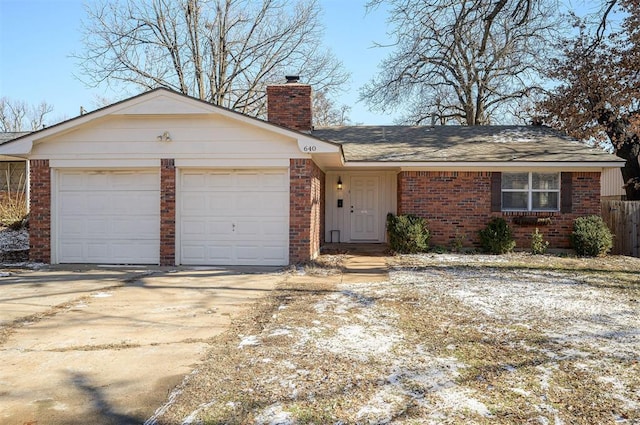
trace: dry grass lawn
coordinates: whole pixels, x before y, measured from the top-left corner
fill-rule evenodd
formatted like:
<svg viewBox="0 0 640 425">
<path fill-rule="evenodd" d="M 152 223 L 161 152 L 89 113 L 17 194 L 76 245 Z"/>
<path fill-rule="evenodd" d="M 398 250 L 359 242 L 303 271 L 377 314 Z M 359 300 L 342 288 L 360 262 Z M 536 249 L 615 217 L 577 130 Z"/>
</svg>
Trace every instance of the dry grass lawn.
<svg viewBox="0 0 640 425">
<path fill-rule="evenodd" d="M 171 424 L 640 424 L 640 260 L 626 257 L 583 259 L 518 254 L 509 256 L 451 255 L 390 256 L 390 282 L 338 285 L 330 272 L 340 269 L 340 256 L 326 256 L 310 270 L 317 278 L 303 287 L 295 284 L 295 271 L 289 280 L 225 334 L 214 341 L 207 358 L 170 396 L 168 401 L 148 423 Z"/>
</svg>

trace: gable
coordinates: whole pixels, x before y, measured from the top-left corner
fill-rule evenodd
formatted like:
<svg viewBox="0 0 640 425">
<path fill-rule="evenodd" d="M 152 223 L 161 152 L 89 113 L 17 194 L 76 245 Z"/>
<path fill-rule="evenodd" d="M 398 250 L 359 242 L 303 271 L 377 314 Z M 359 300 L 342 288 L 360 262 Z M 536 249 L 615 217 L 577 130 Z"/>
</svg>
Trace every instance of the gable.
<svg viewBox="0 0 640 425">
<path fill-rule="evenodd" d="M 150 158 L 189 158 L 194 156 L 199 158 L 242 157 L 252 156 L 267 157 L 297 156 L 301 154 L 294 138 L 287 137 L 218 115 L 195 114 L 191 115 L 123 115 L 117 114 L 54 136 L 36 141 L 31 153 L 31 159 L 56 159 L 86 157 L 121 159 Z"/>
<path fill-rule="evenodd" d="M 288 166 L 289 158 L 302 158 L 317 157 L 320 162 L 341 163 L 340 147 L 279 126 L 164 89 L 157 89 L 14 140 L 0 146 L 0 154 L 14 155 L 32 159 L 46 159 L 58 161 L 59 166 L 83 166 L 98 166 L 98 161 L 112 166 L 120 161 L 142 161 L 146 164 L 153 160 L 158 163 L 161 158 L 172 158 L 184 164 L 214 160 L 218 163 L 207 162 L 211 167 L 217 164 L 233 166 L 243 164 L 235 160 L 254 159 L 264 165 Z M 310 146 L 314 149 L 304 149 Z"/>
</svg>

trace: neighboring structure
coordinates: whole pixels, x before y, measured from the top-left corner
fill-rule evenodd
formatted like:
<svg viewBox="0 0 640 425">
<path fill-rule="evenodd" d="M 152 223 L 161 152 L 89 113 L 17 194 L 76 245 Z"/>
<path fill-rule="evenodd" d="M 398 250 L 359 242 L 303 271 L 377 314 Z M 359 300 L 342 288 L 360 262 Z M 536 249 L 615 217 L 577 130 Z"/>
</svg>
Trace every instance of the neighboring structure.
<svg viewBox="0 0 640 425">
<path fill-rule="evenodd" d="M 513 225 L 519 247 L 526 247 L 534 225 L 539 227 L 554 248 L 568 248 L 573 218 L 600 212 L 600 176 L 603 170 L 620 167 L 623 161 L 541 127 L 348 127 L 314 130 L 311 126 L 311 87 L 291 78 L 287 84 L 268 87 L 269 123 L 164 89 L 157 89 L 42 130 L 19 137 L 0 146 L 0 155 L 29 159 L 31 193 L 30 250 L 31 260 L 56 263 L 113 263 L 227 265 L 231 264 L 282 265 L 309 260 L 317 255 L 323 242 L 385 242 L 385 218 L 388 212 L 417 214 L 428 218 L 434 245 L 444 245 L 461 236 L 468 247 L 478 245 L 477 231 L 493 216 L 505 216 Z"/>
<path fill-rule="evenodd" d="M 601 198 L 604 200 L 626 200 L 626 191 L 624 187 L 624 181 L 620 169 L 614 169 L 610 168 L 608 169 L 604 169 L 601 175 Z"/>
<path fill-rule="evenodd" d="M 0 156 L 0 200 L 4 199 L 8 192 L 26 192 L 28 185 L 26 161 L 22 159 Z M 0 132 L 0 145 L 16 138 L 22 137 L 30 132 Z"/>
</svg>

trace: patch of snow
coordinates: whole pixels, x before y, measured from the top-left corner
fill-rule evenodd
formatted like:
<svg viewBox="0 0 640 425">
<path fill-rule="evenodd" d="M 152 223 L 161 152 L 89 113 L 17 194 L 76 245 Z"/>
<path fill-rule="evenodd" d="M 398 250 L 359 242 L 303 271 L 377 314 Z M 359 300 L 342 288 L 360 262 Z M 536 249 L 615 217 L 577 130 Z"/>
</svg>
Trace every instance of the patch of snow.
<svg viewBox="0 0 640 425">
<path fill-rule="evenodd" d="M 4 252 L 7 251 L 14 251 L 25 250 L 29 249 L 29 235 L 27 229 L 25 228 L 18 230 L 14 230 L 7 228 L 0 231 L 0 251 Z"/>
<path fill-rule="evenodd" d="M 272 331 L 268 336 L 268 337 L 287 336 L 291 335 L 292 331 L 290 329 L 280 328 Z"/>
<path fill-rule="evenodd" d="M 260 414 L 256 416 L 254 423 L 257 425 L 293 425 L 295 422 L 290 412 L 283 411 L 281 404 L 274 404 L 264 409 Z"/>
<path fill-rule="evenodd" d="M 254 335 L 249 335 L 251 336 L 246 336 L 242 338 L 238 346 L 241 349 L 247 346 L 256 346 L 261 344 L 259 337 Z"/>
<path fill-rule="evenodd" d="M 392 422 L 390 421 L 405 409 L 407 397 L 402 389 L 394 385 L 385 386 L 385 387 L 379 391 L 357 412 L 356 416 L 358 423 L 381 424 L 386 424 Z"/>
<path fill-rule="evenodd" d="M 179 396 L 183 393 L 183 388 L 190 380 L 193 376 L 199 373 L 199 369 L 194 369 L 191 373 L 186 376 L 185 377 L 180 385 L 174 388 L 169 395 L 167 402 L 161 406 L 157 408 L 153 415 L 142 424 L 145 425 L 155 425 L 158 423 L 158 419 L 162 417 L 173 405 L 176 401 Z"/>
<path fill-rule="evenodd" d="M 12 275 L 12 273 L 8 272 L 0 272 L 0 278 L 3 277 L 8 277 Z"/>
<path fill-rule="evenodd" d="M 519 388 L 511 388 L 512 391 L 517 394 L 521 395 L 525 397 L 529 397 L 533 394 L 532 393 L 523 389 Z"/>
<path fill-rule="evenodd" d="M 215 400 L 210 402 L 204 403 L 201 404 L 181 422 L 181 425 L 200 425 L 205 422 L 199 419 L 199 415 L 205 410 L 216 404 Z"/>
<path fill-rule="evenodd" d="M 455 411 L 460 411 L 466 409 L 485 417 L 492 417 L 491 413 L 484 403 L 481 402 L 471 396 L 471 391 L 461 389 L 457 386 L 451 386 L 453 387 L 446 388 L 438 392 L 437 394 L 441 399 L 447 409 L 451 409 Z"/>
<path fill-rule="evenodd" d="M 97 292 L 99 293 L 91 294 L 92 299 L 93 298 L 104 298 L 111 297 L 112 295 L 111 293 L 103 292 Z"/>
<path fill-rule="evenodd" d="M 330 337 L 323 338 L 319 338 L 316 343 L 317 347 L 336 354 L 363 362 L 372 357 L 377 358 L 390 354 L 392 347 L 401 340 L 401 336 L 392 328 L 384 326 L 347 325 L 337 329 L 336 334 Z"/>
</svg>

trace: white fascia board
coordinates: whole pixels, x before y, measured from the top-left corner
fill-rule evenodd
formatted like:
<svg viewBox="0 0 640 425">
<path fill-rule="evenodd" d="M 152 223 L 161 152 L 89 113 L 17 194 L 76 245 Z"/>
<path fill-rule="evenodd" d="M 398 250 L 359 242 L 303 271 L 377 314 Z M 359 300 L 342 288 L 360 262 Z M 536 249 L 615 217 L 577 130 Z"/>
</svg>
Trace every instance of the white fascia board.
<svg viewBox="0 0 640 425">
<path fill-rule="evenodd" d="M 554 168 L 560 168 L 564 170 L 589 171 L 589 170 L 598 171 L 604 168 L 621 168 L 625 162 L 613 161 L 591 162 L 351 162 L 347 161 L 344 168 L 392 168 L 407 171 L 433 170 L 438 169 L 456 171 L 466 170 L 473 171 L 486 171 L 510 169 Z"/>
<path fill-rule="evenodd" d="M 26 138 L 21 139 L 13 142 L 8 142 L 0 145 L 0 155 L 5 155 L 10 156 L 14 155 L 19 156 L 25 156 L 29 154 L 33 146 L 33 140 Z"/>
<path fill-rule="evenodd" d="M 208 159 L 175 159 L 175 166 L 178 168 L 224 168 L 228 169 L 243 168 L 285 168 L 289 167 L 289 159 L 247 158 L 216 158 Z"/>
<path fill-rule="evenodd" d="M 51 159 L 49 163 L 51 168 L 75 168 L 82 169 L 105 168 L 131 169 L 146 168 L 160 168 L 160 159 L 133 159 L 129 160 L 125 159 Z"/>
</svg>

